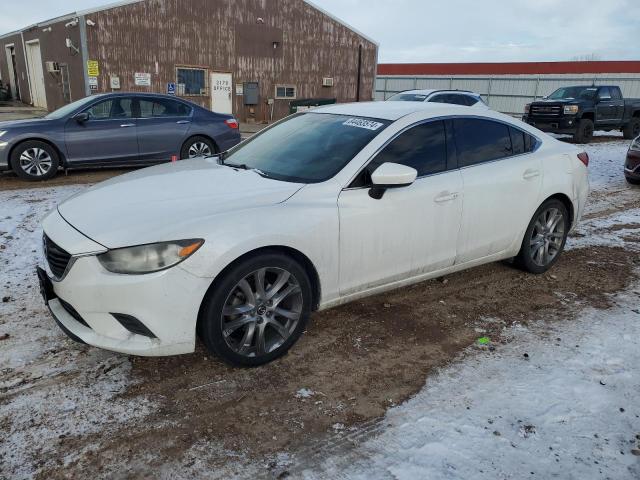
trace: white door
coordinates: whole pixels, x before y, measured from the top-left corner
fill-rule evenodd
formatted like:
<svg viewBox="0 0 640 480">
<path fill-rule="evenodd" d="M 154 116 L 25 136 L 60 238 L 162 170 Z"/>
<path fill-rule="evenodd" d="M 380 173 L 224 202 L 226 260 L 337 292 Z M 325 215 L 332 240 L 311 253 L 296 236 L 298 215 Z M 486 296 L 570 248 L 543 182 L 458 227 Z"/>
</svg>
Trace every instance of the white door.
<svg viewBox="0 0 640 480">
<path fill-rule="evenodd" d="M 210 76 L 211 106 L 211 110 L 217 113 L 229 114 L 233 114 L 232 97 L 232 74 L 228 73 L 212 72 Z"/>
<path fill-rule="evenodd" d="M 386 146 L 366 167 L 362 178 L 357 178 L 350 188 L 343 190 L 338 199 L 340 222 L 340 294 L 346 295 L 417 275 L 442 269 L 453 265 L 455 259 L 457 238 L 462 214 L 462 178 L 458 169 L 448 170 L 444 122 L 437 121 L 419 125 L 401 134 Z M 369 196 L 368 175 L 384 162 L 398 163 L 416 168 L 419 176 L 411 186 L 388 189 L 380 200 Z"/>
<path fill-rule="evenodd" d="M 26 44 L 28 70 L 29 80 L 31 88 L 32 102 L 35 107 L 47 108 L 43 68 L 39 41 L 33 41 Z"/>
<path fill-rule="evenodd" d="M 538 154 L 528 152 L 535 147 L 535 139 L 526 133 L 502 123 L 489 120 L 469 118 L 454 120 L 456 146 L 464 187 L 464 210 L 458 243 L 456 264 L 460 264 L 506 251 L 522 240 L 519 236 L 527 226 L 539 204 L 542 181 L 542 165 Z"/>
</svg>

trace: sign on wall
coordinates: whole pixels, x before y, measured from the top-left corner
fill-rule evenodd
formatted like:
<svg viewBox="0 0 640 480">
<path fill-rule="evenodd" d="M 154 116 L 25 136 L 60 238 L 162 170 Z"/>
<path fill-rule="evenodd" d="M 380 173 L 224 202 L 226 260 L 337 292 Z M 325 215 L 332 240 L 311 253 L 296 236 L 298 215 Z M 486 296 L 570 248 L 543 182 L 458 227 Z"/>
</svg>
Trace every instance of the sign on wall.
<svg viewBox="0 0 640 480">
<path fill-rule="evenodd" d="M 99 75 L 99 65 L 98 61 L 92 60 L 88 60 L 87 63 L 87 72 L 89 77 L 98 77 Z"/>
<path fill-rule="evenodd" d="M 93 76 L 89 76 L 88 79 L 89 86 L 91 91 L 97 91 L 98 89 L 98 81 L 97 77 Z"/>
<path fill-rule="evenodd" d="M 110 76 L 110 87 L 112 90 L 116 90 L 121 88 L 119 76 Z"/>
<path fill-rule="evenodd" d="M 239 96 L 242 96 L 244 93 L 244 85 L 241 83 L 236 83 L 235 90 L 235 94 Z"/>
<path fill-rule="evenodd" d="M 176 84 L 172 82 L 168 82 L 170 83 L 167 83 L 167 94 L 170 95 L 176 95 Z"/>
<path fill-rule="evenodd" d="M 151 86 L 151 75 L 150 73 L 146 73 L 136 72 L 134 75 L 134 82 L 136 86 Z"/>
</svg>

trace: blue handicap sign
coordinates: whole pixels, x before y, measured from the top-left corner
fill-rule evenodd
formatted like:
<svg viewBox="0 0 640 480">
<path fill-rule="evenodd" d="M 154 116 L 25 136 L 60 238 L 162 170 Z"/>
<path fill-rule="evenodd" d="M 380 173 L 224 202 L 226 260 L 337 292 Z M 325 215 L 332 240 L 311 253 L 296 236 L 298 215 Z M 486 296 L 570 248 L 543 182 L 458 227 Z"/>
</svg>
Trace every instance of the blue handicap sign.
<svg viewBox="0 0 640 480">
<path fill-rule="evenodd" d="M 174 83 L 167 83 L 167 94 L 170 95 L 175 95 L 176 93 L 176 84 Z"/>
</svg>

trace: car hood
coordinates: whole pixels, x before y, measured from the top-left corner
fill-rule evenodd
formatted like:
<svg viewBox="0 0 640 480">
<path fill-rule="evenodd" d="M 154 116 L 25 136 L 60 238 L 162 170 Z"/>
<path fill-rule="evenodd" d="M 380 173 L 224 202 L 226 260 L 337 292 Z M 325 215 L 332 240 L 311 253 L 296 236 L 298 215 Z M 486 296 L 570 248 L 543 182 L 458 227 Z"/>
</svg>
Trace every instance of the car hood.
<svg viewBox="0 0 640 480">
<path fill-rule="evenodd" d="M 22 128 L 37 127 L 42 125 L 47 122 L 51 122 L 51 119 L 37 118 L 35 119 L 26 119 L 20 120 L 4 121 L 0 122 L 0 130 L 9 130 L 15 128 Z"/>
<path fill-rule="evenodd" d="M 582 102 L 578 99 L 567 98 L 565 99 L 543 99 L 532 102 L 532 105 L 550 105 L 548 104 L 556 105 L 579 104 Z"/>
<path fill-rule="evenodd" d="M 155 166 L 120 176 L 99 184 L 68 199 L 59 205 L 58 211 L 67 222 L 86 236 L 108 248 L 114 248 L 188 238 L 196 238 L 206 232 L 207 220 L 219 214 L 272 205 L 283 202 L 305 185 L 264 178 L 255 171 L 235 169 L 217 164 L 216 158 L 188 160 Z"/>
</svg>

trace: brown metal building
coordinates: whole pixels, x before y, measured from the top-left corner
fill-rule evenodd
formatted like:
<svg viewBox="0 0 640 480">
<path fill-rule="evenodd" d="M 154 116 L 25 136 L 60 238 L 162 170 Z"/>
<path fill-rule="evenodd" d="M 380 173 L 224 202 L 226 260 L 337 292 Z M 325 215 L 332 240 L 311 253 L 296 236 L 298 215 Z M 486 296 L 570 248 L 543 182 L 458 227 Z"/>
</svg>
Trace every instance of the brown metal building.
<svg viewBox="0 0 640 480">
<path fill-rule="evenodd" d="M 138 91 L 176 94 L 213 110 L 236 115 L 238 119 L 261 121 L 281 118 L 287 114 L 291 100 L 311 98 L 334 98 L 339 102 L 372 100 L 377 62 L 377 44 L 370 39 L 306 0 L 133 0 L 90 10 L 69 14 L 0 36 L 0 75 L 4 84 L 9 84 L 14 98 L 51 110 L 93 93 L 113 91 Z"/>
</svg>

